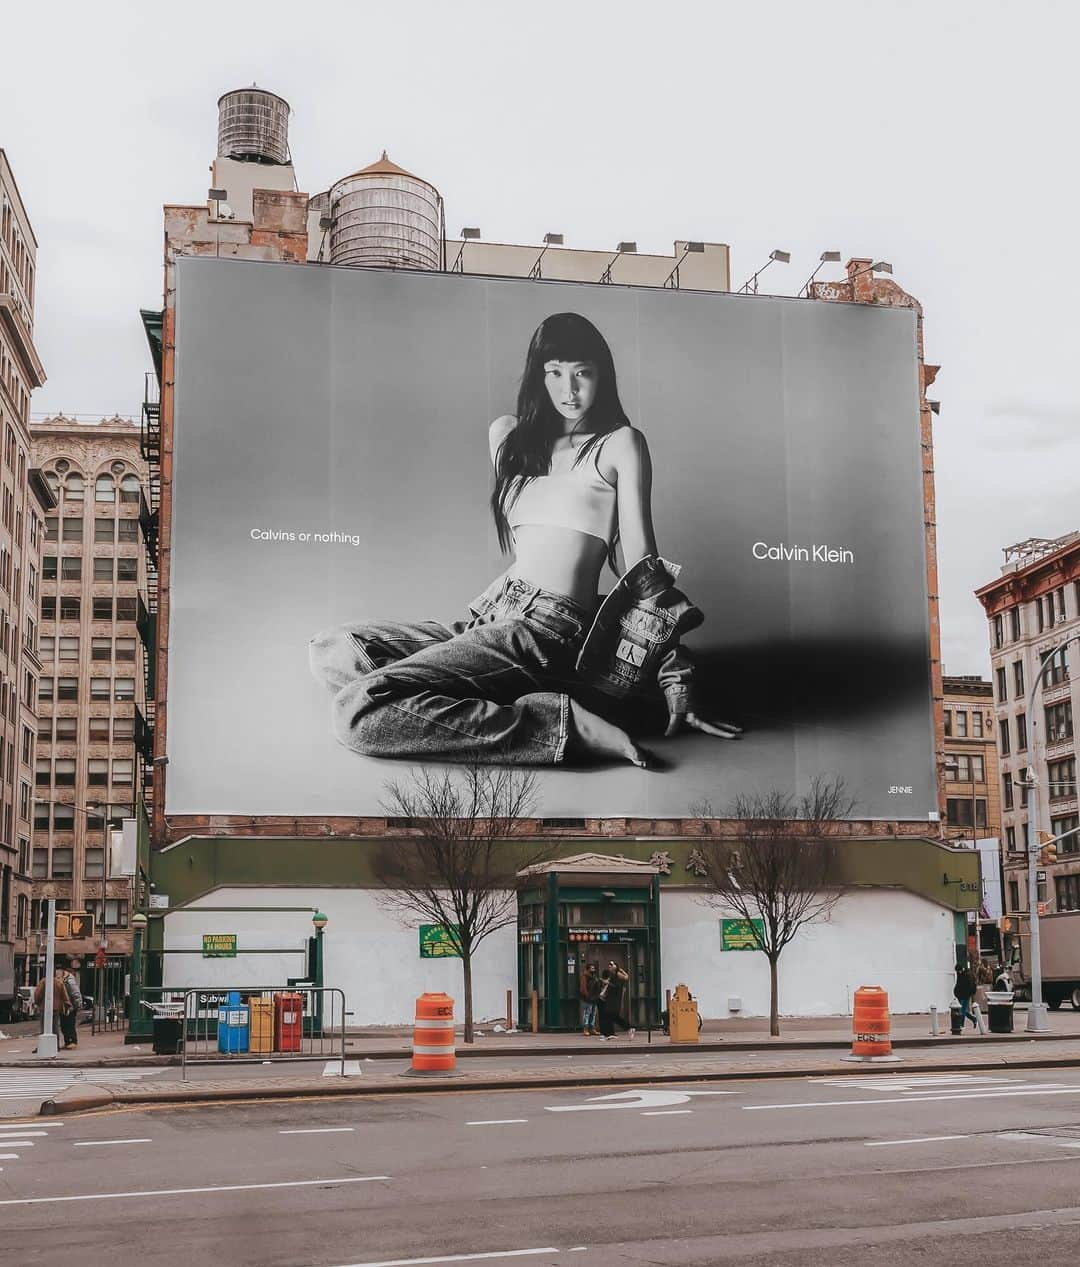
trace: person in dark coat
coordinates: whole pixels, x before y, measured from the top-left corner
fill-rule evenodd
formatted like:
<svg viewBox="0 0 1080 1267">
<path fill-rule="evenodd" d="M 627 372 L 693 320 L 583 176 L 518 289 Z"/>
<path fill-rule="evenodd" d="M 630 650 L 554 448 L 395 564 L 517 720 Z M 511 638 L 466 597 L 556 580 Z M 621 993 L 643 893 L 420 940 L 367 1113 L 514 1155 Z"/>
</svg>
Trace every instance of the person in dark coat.
<svg viewBox="0 0 1080 1267">
<path fill-rule="evenodd" d="M 954 996 L 961 1005 L 961 1024 L 965 1017 L 970 1020 L 973 1026 L 978 1030 L 978 1022 L 971 1009 L 972 1001 L 976 993 L 977 986 L 974 975 L 967 964 L 957 965 L 954 989 Z"/>
</svg>

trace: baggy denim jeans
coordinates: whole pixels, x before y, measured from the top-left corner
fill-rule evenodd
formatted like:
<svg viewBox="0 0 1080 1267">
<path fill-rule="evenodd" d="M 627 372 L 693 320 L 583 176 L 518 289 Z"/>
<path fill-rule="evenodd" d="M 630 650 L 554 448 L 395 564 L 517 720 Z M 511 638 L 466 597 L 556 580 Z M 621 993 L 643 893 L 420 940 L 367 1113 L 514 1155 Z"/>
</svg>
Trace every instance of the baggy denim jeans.
<svg viewBox="0 0 1080 1267">
<path fill-rule="evenodd" d="M 393 758 L 477 760 L 484 763 L 551 765 L 565 761 L 572 732 L 569 689 L 574 685 L 574 662 L 592 615 L 566 596 L 550 593 L 520 578 L 501 577 L 470 605 L 471 620 L 447 626 L 432 621 L 413 624 L 379 621 L 350 623 L 319 635 L 309 644 L 312 673 L 331 689 L 334 734 L 346 746 L 364 755 Z"/>
</svg>

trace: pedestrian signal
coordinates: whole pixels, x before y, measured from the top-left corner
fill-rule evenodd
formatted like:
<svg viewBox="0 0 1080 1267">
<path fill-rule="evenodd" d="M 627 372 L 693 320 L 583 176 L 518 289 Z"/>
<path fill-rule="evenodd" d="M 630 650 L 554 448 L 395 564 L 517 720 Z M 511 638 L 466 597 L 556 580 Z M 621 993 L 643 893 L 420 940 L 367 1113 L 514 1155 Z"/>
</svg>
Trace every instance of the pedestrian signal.
<svg viewBox="0 0 1080 1267">
<path fill-rule="evenodd" d="M 1012 931 L 1012 919 L 1007 916 L 1001 918 L 1001 931 L 1006 933 Z"/>
<path fill-rule="evenodd" d="M 86 912 L 64 912 L 56 914 L 55 937 L 60 940 L 92 938 L 94 933 L 94 923 L 93 914 Z"/>
</svg>

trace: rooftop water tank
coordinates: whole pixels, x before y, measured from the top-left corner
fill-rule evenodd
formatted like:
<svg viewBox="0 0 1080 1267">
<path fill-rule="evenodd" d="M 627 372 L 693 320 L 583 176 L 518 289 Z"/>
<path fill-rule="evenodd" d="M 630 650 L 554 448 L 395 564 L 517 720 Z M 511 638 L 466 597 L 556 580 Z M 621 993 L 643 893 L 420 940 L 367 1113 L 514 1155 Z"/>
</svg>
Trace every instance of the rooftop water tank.
<svg viewBox="0 0 1080 1267">
<path fill-rule="evenodd" d="M 397 267 L 428 270 L 441 269 L 444 236 L 442 199 L 435 187 L 394 164 L 384 151 L 380 160 L 337 182 L 330 190 L 330 263 L 358 267 Z"/>
<path fill-rule="evenodd" d="M 245 161 L 283 165 L 289 163 L 288 134 L 289 104 L 281 97 L 253 86 L 223 94 L 218 103 L 219 113 L 217 153 L 219 157 Z"/>
</svg>

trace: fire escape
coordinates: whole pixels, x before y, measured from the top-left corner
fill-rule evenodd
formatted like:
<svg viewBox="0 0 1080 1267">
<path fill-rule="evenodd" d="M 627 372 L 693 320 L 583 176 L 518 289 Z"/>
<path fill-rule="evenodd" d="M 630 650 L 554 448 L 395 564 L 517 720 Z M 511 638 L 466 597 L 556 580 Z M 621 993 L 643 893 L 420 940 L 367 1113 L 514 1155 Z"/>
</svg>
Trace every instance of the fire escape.
<svg viewBox="0 0 1080 1267">
<path fill-rule="evenodd" d="M 145 607 L 140 600 L 138 615 L 138 629 L 144 645 L 144 715 L 136 714 L 136 746 L 141 759 L 141 792 L 148 816 L 152 814 L 154 798 L 154 729 L 156 717 L 156 664 L 159 593 L 158 561 L 161 483 L 161 420 L 159 380 L 156 372 L 146 372 L 140 441 L 142 455 L 148 466 L 147 493 L 140 508 L 140 525 L 146 552 L 147 597 Z M 144 321 L 150 336 L 149 314 L 144 314 Z"/>
</svg>

